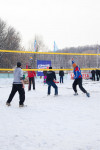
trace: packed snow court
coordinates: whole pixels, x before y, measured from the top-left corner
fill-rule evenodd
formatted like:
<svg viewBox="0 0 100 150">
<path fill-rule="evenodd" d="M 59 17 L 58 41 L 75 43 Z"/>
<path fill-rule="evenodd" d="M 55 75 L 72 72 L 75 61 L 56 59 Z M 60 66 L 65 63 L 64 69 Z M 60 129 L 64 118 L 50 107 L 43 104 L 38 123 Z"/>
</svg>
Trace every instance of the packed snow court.
<svg viewBox="0 0 100 150">
<path fill-rule="evenodd" d="M 99 101 L 100 93 L 100 81 L 83 80 L 83 86 L 88 90 L 91 95 L 89 98 L 83 93 L 78 88 L 78 96 L 74 96 L 73 93 L 72 86 L 73 80 L 68 79 L 64 79 L 64 84 L 57 84 L 59 91 L 59 96 L 55 97 L 53 87 L 51 90 L 51 95 L 47 97 L 47 85 L 42 82 L 44 81 L 36 77 L 36 90 L 28 91 L 28 85 L 25 85 L 25 89 L 26 97 L 25 104 L 27 104 L 27 107 L 21 108 L 18 107 L 19 100 L 19 96 L 20 95 L 16 94 L 9 108 L 5 104 L 11 90 L 12 86 L 13 79 L 4 79 L 0 78 L 0 89 L 1 93 L 0 104 L 1 119 L 0 130 L 0 149 L 9 150 L 48 150 L 46 149 L 59 150 L 100 150 L 100 99 Z"/>
</svg>

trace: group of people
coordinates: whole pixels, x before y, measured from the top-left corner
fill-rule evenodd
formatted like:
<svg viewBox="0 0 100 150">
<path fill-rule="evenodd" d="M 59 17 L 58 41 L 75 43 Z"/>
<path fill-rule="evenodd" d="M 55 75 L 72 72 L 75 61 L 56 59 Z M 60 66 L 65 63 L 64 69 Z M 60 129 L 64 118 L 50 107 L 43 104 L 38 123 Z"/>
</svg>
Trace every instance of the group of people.
<svg viewBox="0 0 100 150">
<path fill-rule="evenodd" d="M 7 106 L 10 106 L 11 104 L 11 102 L 14 96 L 17 91 L 19 92 L 19 107 L 24 107 L 25 96 L 25 92 L 24 87 L 25 89 L 24 82 L 23 72 L 21 68 L 21 63 L 19 62 L 17 62 L 17 66 L 15 70 L 14 71 L 14 79 L 12 87 L 12 90 L 6 103 Z M 72 57 L 72 65 L 74 69 L 73 74 L 74 72 L 74 81 L 72 86 L 75 93 L 74 95 L 78 95 L 77 89 L 77 85 L 79 85 L 80 90 L 84 93 L 85 93 L 87 97 L 90 97 L 90 94 L 83 88 L 82 83 L 82 76 L 80 68 L 77 66 Z M 50 69 L 52 69 L 51 65 L 49 68 L 49 71 L 46 72 L 46 83 L 48 86 L 48 93 L 46 94 L 50 95 L 51 91 L 51 87 L 53 87 L 55 89 L 55 93 L 54 93 L 56 97 L 58 94 L 58 87 L 54 81 L 55 79 L 56 81 L 56 75 L 54 71 L 50 70 Z M 31 80 L 33 83 L 33 89 L 35 89 L 34 75 L 35 77 L 36 75 L 36 73 L 34 71 L 28 72 L 29 81 L 29 85 L 28 90 L 31 90 Z M 64 72 L 62 69 L 59 73 L 60 77 L 60 83 L 62 82 L 63 84 L 63 80 Z"/>
<path fill-rule="evenodd" d="M 95 80 L 99 81 L 100 77 L 100 70 L 96 69 L 97 70 L 92 70 L 91 72 L 92 76 L 92 80 L 95 81 Z"/>
</svg>

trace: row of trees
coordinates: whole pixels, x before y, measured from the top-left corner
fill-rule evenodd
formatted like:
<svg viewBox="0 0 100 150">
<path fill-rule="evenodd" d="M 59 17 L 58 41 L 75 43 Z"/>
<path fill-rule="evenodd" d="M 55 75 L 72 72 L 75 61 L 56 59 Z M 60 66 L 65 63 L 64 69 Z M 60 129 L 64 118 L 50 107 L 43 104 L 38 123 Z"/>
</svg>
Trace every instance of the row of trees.
<svg viewBox="0 0 100 150">
<path fill-rule="evenodd" d="M 11 50 L 16 49 L 14 50 L 20 49 L 20 41 L 21 41 L 19 33 L 17 32 L 16 31 L 14 28 L 9 26 L 8 28 L 7 25 L 4 21 L 3 22 L 0 18 L 0 49 L 5 49 L 6 50 L 10 49 Z"/>
<path fill-rule="evenodd" d="M 41 54 L 43 55 L 30 54 L 12 53 L 7 53 L 1 52 L 0 55 L 0 68 L 12 68 L 17 65 L 16 64 L 17 61 L 21 61 L 23 65 L 22 67 L 25 68 L 26 64 L 32 65 L 33 68 L 37 68 L 37 60 L 51 60 L 53 68 L 61 68 L 59 67 L 67 68 L 71 68 L 71 59 L 73 56 L 75 60 L 78 65 L 83 68 L 92 67 L 99 67 L 99 64 L 100 60 L 99 56 L 79 56 L 61 55 L 51 55 Z M 16 31 L 13 27 L 9 26 L 7 26 L 6 22 L 0 19 L 0 49 L 3 50 L 24 50 L 25 52 L 25 48 L 21 46 L 21 38 L 19 32 Z M 91 45 L 91 46 L 73 47 L 69 48 L 65 48 L 57 51 L 57 53 L 99 53 L 100 45 Z M 34 49 L 34 42 L 36 39 L 36 50 L 37 52 L 42 50 L 42 51 L 47 49 L 47 48 L 43 42 L 42 37 L 36 36 L 29 45 L 29 51 L 33 51 Z M 33 59 L 30 59 L 31 58 Z"/>
<path fill-rule="evenodd" d="M 99 68 L 100 66 L 100 56 L 98 55 L 80 55 L 82 56 L 75 55 L 77 56 L 71 56 L 74 57 L 74 58 L 78 65 L 80 65 L 80 67 L 85 68 Z M 69 48 L 65 48 L 61 50 L 59 50 L 59 52 L 70 53 L 81 53 L 85 54 L 83 53 L 90 54 L 98 54 L 100 53 L 99 49 L 100 51 L 100 45 L 87 45 L 85 46 L 73 47 Z"/>
<path fill-rule="evenodd" d="M 18 51 L 16 50 L 22 51 L 24 50 L 25 52 L 25 48 L 21 46 L 21 38 L 20 33 L 16 31 L 13 27 L 7 25 L 6 21 L 5 23 L 1 18 L 0 20 L 0 50 L 14 50 Z M 31 54 L 30 56 L 30 54 L 26 54 L 25 56 L 25 54 L 13 53 L 7 53 L 1 52 L 0 55 L 0 68 L 12 68 L 17 65 L 16 64 L 17 61 L 21 61 L 23 65 L 24 68 L 27 62 L 28 64 L 30 61 Z M 46 47 L 43 42 L 41 37 L 37 36 L 36 36 L 34 40 L 36 40 L 36 51 L 40 51 L 42 49 L 46 49 Z M 28 49 L 29 51 L 33 51 L 34 49 L 34 43 L 32 40 L 29 44 L 29 48 Z M 35 59 L 34 63 L 36 63 L 36 56 L 34 55 L 32 55 L 34 61 Z M 35 65 L 36 67 L 36 64 Z"/>
<path fill-rule="evenodd" d="M 20 34 L 17 32 L 16 31 L 13 27 L 9 26 L 8 27 L 5 21 L 4 23 L 4 21 L 0 19 L 0 49 L 3 50 L 17 50 L 21 48 L 20 44 L 21 38 L 20 39 Z M 16 59 L 16 54 L 12 53 L 14 54 L 11 54 L 7 55 L 7 53 L 0 53 L 0 68 L 5 67 L 6 69 L 6 65 L 8 68 L 8 66 L 13 67 L 14 59 L 16 60 L 15 57 Z"/>
</svg>

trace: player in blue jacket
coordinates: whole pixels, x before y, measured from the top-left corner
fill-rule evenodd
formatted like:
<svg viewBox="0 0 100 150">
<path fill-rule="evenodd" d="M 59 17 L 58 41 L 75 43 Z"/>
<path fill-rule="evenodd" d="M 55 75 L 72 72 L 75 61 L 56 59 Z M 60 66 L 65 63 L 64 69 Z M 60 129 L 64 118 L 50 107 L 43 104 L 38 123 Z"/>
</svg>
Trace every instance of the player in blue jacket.
<svg viewBox="0 0 100 150">
<path fill-rule="evenodd" d="M 72 65 L 74 69 L 73 74 L 74 72 L 74 79 L 75 79 L 73 83 L 73 89 L 75 93 L 74 95 L 78 95 L 76 86 L 79 85 L 79 87 L 83 93 L 86 93 L 86 96 L 89 97 L 90 97 L 90 94 L 83 88 L 82 83 L 82 76 L 80 68 L 76 65 L 72 57 Z"/>
</svg>

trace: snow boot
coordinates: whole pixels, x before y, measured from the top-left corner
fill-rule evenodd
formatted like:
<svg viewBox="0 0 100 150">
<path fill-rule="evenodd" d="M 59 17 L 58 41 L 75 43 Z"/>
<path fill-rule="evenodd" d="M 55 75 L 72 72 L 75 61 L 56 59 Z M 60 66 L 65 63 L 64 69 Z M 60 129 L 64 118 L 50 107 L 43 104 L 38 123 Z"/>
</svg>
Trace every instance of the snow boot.
<svg viewBox="0 0 100 150">
<path fill-rule="evenodd" d="M 6 103 L 7 106 L 11 106 L 11 104 L 7 102 Z"/>
<path fill-rule="evenodd" d="M 27 107 L 27 105 L 22 104 L 21 106 L 19 103 L 19 107 Z"/>
<path fill-rule="evenodd" d="M 75 93 L 74 96 L 77 96 L 78 94 L 79 93 Z"/>
<path fill-rule="evenodd" d="M 90 94 L 88 93 L 85 94 L 87 95 L 85 96 L 90 97 Z"/>
</svg>

